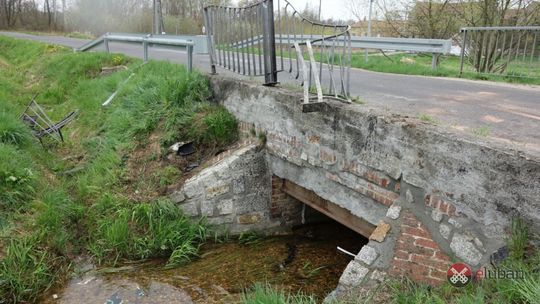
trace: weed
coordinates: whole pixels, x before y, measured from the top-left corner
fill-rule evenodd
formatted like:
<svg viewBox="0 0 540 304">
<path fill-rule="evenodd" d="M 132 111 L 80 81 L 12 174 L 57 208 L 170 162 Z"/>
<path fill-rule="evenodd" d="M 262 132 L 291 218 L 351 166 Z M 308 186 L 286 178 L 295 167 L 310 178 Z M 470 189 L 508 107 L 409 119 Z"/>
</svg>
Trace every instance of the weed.
<svg viewBox="0 0 540 304">
<path fill-rule="evenodd" d="M 267 284 L 256 283 L 253 287 L 249 290 L 244 291 L 242 298 L 242 303 L 247 304 L 259 304 L 263 303 L 267 304 L 313 304 L 317 303 L 314 297 L 302 294 L 302 293 L 293 294 L 289 294 L 282 290 L 278 290 Z"/>
<path fill-rule="evenodd" d="M 472 129 L 473 134 L 474 134 L 481 137 L 485 137 L 489 136 L 490 132 L 490 131 L 489 127 L 485 126 L 480 127 Z"/>
<path fill-rule="evenodd" d="M 362 97 L 357 96 L 355 97 L 351 97 L 351 101 L 356 104 L 362 105 L 366 104 L 365 98 L 364 100 Z"/>
<path fill-rule="evenodd" d="M 430 115 L 423 113 L 419 115 L 418 118 L 423 121 L 426 122 L 434 124 L 438 124 L 438 121 Z"/>
<path fill-rule="evenodd" d="M 325 268 L 326 266 L 315 267 L 315 266 L 310 263 L 312 262 L 306 261 L 303 266 L 302 268 L 302 272 L 306 278 L 311 278 L 318 275 L 320 271 L 321 270 Z"/>
<path fill-rule="evenodd" d="M 164 187 L 170 185 L 182 175 L 182 172 L 177 168 L 173 166 L 166 166 L 158 171 L 155 175 L 158 182 L 161 187 Z"/>
<path fill-rule="evenodd" d="M 521 218 L 514 218 L 512 221 L 512 233 L 511 237 L 509 241 L 509 246 L 511 254 L 513 259 L 517 261 L 522 260 L 524 256 L 527 244 L 528 244 L 529 236 L 528 227 Z"/>
<path fill-rule="evenodd" d="M 258 135 L 259 142 L 261 145 L 265 145 L 267 141 L 267 138 L 266 133 L 262 132 L 261 131 Z"/>
<path fill-rule="evenodd" d="M 254 232 L 243 232 L 245 233 L 241 233 L 238 238 L 238 242 L 243 245 L 250 245 L 258 243 L 262 240 L 262 236 Z"/>
</svg>

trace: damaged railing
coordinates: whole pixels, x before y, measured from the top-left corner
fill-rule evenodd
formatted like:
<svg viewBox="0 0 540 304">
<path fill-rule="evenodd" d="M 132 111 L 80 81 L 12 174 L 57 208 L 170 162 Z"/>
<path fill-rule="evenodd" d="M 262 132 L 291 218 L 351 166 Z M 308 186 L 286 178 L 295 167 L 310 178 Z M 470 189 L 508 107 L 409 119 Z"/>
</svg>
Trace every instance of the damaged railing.
<svg viewBox="0 0 540 304">
<path fill-rule="evenodd" d="M 351 48 L 350 29 L 349 25 L 332 25 L 311 21 L 305 18 L 286 0 L 265 0 L 243 7 L 233 7 L 212 5 L 204 8 L 204 13 L 212 72 L 216 73 L 216 64 L 239 74 L 251 76 L 265 76 L 265 85 L 272 85 L 278 82 L 278 72 L 288 72 L 304 86 L 304 102 L 310 102 L 309 92 L 317 92 L 317 100 L 322 101 L 323 95 L 349 100 Z"/>
</svg>

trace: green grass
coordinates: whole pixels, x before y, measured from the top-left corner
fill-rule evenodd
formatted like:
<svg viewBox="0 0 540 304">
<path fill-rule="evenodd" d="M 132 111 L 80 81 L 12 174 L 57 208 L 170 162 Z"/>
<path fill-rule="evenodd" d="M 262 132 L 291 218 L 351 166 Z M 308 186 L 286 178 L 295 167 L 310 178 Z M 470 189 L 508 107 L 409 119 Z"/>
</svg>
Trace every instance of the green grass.
<svg viewBox="0 0 540 304">
<path fill-rule="evenodd" d="M 97 53 L 76 54 L 66 48 L 0 37 L 0 302 L 32 302 L 57 279 L 66 276 L 71 257 L 88 253 L 99 263 L 110 265 L 126 260 L 140 260 L 157 257 L 167 258 L 170 268 L 195 259 L 200 245 L 206 238 L 206 225 L 202 222 L 190 222 L 172 203 L 158 196 L 135 202 L 126 189 L 131 182 L 124 178 L 130 170 L 126 163 L 134 152 L 143 150 L 152 134 L 157 134 L 163 150 L 174 141 L 194 141 L 199 149 L 222 149 L 237 139 L 237 123 L 233 116 L 221 107 L 209 102 L 210 94 L 207 79 L 198 73 L 189 74 L 185 67 L 164 62 L 151 62 L 142 66 L 140 61 L 120 55 Z M 61 120 L 69 111 L 80 110 L 77 118 L 63 130 L 67 141 L 61 144 L 48 140 L 44 150 L 23 123 L 19 122 L 19 116 L 36 93 L 36 99 L 53 121 Z M 176 167 L 157 167 L 151 178 L 141 180 L 150 187 L 169 185 L 182 175 Z M 136 75 L 119 89 L 119 94 L 107 108 L 100 106 L 139 65 Z M 103 66 L 127 65 L 130 69 L 107 76 L 99 75 Z M 154 155 L 145 161 L 159 163 L 160 157 Z"/>
<path fill-rule="evenodd" d="M 434 124 L 438 124 L 439 122 L 433 117 L 427 114 L 423 113 L 419 115 L 418 118 L 423 121 L 426 122 Z"/>
<path fill-rule="evenodd" d="M 412 75 L 419 75 L 458 78 L 460 69 L 460 58 L 457 56 L 441 56 L 439 59 L 439 65 L 436 70 L 432 70 L 432 59 L 431 55 L 419 54 L 396 54 L 386 57 L 379 54 L 371 54 L 367 63 L 365 61 L 365 56 L 363 52 L 356 52 L 352 54 L 351 63 L 352 67 L 381 72 Z M 516 83 L 540 85 L 540 67 L 537 58 L 532 65 L 527 62 L 521 62 L 517 61 L 510 64 L 505 75 L 494 74 L 482 74 L 476 73 L 470 66 L 465 65 L 462 78 L 477 80 L 488 80 L 492 81 Z M 524 76 L 528 73 L 531 73 L 530 77 L 517 77 Z"/>
<path fill-rule="evenodd" d="M 247 304 L 314 304 L 318 302 L 311 296 L 305 295 L 301 293 L 294 294 L 288 293 L 282 290 L 271 287 L 269 284 L 256 283 L 251 289 L 247 290 L 243 293 L 242 299 L 242 303 Z"/>
</svg>

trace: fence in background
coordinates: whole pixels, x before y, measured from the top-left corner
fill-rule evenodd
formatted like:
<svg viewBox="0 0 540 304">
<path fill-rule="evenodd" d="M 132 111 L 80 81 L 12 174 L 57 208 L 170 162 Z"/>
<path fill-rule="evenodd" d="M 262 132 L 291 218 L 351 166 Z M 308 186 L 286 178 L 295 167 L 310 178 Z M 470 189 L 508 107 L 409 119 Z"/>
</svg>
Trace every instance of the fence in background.
<svg viewBox="0 0 540 304">
<path fill-rule="evenodd" d="M 462 39 L 461 50 L 460 76 L 467 70 L 482 74 L 497 74 L 508 77 L 521 77 L 540 78 L 540 26 L 525 26 L 521 27 L 466 27 L 461 29 Z"/>
<path fill-rule="evenodd" d="M 311 21 L 301 16 L 287 0 L 265 0 L 244 7 L 206 6 L 204 12 L 210 57 L 213 73 L 218 65 L 242 75 L 264 76 L 266 86 L 277 83 L 278 71 L 288 72 L 304 86 L 305 102 L 309 101 L 309 90 L 314 89 L 317 93 L 317 99 L 321 102 L 323 93 L 330 96 L 339 97 L 348 99 L 349 95 L 350 61 L 351 53 L 350 27 L 346 25 L 331 25 Z"/>
<path fill-rule="evenodd" d="M 190 40 L 182 39 L 178 37 L 170 35 L 133 34 L 121 33 L 108 33 L 74 50 L 82 53 L 83 52 L 89 50 L 99 45 L 104 44 L 106 52 L 110 52 L 110 47 L 109 42 L 113 41 L 117 42 L 142 44 L 143 48 L 143 56 L 145 63 L 149 58 L 149 48 L 156 45 L 173 47 L 176 49 L 186 50 L 188 55 L 188 61 L 187 66 L 190 73 L 193 68 L 193 58 L 194 42 Z"/>
</svg>

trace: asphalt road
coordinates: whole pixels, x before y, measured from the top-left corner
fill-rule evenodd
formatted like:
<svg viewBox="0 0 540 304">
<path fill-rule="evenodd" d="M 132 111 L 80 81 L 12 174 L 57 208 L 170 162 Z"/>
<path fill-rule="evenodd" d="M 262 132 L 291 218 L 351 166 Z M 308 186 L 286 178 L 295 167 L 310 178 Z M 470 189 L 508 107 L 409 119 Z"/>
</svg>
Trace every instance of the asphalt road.
<svg viewBox="0 0 540 304">
<path fill-rule="evenodd" d="M 403 75 L 373 72 L 359 69 L 351 69 L 351 95 L 360 97 L 366 102 L 365 107 L 382 109 L 390 113 L 398 113 L 410 116 L 428 115 L 436 119 L 439 125 L 460 132 L 473 134 L 475 130 L 482 130 L 482 134 L 488 132 L 487 139 L 495 141 L 516 149 L 540 156 L 540 87 L 445 78 Z M 3 35 L 72 47 L 78 47 L 88 41 L 58 36 L 38 36 L 20 33 L 0 32 Z M 169 49 L 152 48 L 150 52 L 150 58 L 181 63 L 187 63 L 186 53 Z M 110 43 L 111 51 L 135 57 L 142 58 L 142 49 L 141 45 Z M 209 72 L 209 59 L 207 55 L 195 55 L 194 67 L 204 72 Z M 240 78 L 244 77 L 218 68 L 218 73 Z M 279 75 L 280 82 L 293 82 L 287 74 Z"/>
</svg>

